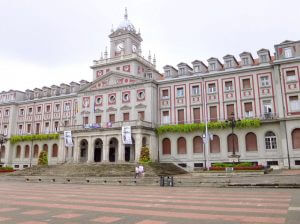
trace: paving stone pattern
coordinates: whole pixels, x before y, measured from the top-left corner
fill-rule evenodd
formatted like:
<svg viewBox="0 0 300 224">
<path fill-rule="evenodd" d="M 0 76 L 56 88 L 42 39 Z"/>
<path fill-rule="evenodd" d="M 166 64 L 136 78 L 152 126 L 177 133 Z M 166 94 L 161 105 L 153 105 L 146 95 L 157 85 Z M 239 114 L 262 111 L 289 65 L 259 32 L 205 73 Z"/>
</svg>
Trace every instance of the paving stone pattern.
<svg viewBox="0 0 300 224">
<path fill-rule="evenodd" d="M 216 224 L 243 223 L 270 224 L 299 223 L 299 204 L 293 202 L 293 196 L 299 197 L 299 191 L 291 189 L 236 189 L 206 188 L 177 188 L 114 186 L 62 184 L 28 183 L 14 182 L 0 182 L 0 223 L 11 224 L 26 224 L 95 223 L 149 224 L 179 224 L 201 223 Z M 290 205 L 294 206 L 289 211 Z"/>
</svg>

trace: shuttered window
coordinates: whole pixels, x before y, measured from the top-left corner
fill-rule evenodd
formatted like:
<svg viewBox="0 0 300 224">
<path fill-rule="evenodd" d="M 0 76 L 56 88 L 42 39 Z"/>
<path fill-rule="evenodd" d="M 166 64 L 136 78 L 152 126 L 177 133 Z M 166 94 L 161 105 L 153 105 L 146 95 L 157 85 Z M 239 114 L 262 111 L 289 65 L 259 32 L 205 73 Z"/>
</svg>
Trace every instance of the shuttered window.
<svg viewBox="0 0 300 224">
<path fill-rule="evenodd" d="M 296 128 L 298 129 L 294 129 L 292 133 L 292 141 L 293 149 L 300 149 L 300 128 Z"/>
<path fill-rule="evenodd" d="M 89 118 L 88 117 L 84 117 L 84 123 L 85 125 L 89 124 Z"/>
<path fill-rule="evenodd" d="M 234 117 L 234 104 L 228 104 L 227 106 L 226 104 L 227 114 L 227 118 L 231 118 Z"/>
<path fill-rule="evenodd" d="M 129 113 L 123 113 L 123 121 L 129 121 Z"/>
<path fill-rule="evenodd" d="M 139 120 L 144 121 L 145 117 L 144 115 L 144 111 L 140 111 L 139 110 L 138 115 Z"/>
<path fill-rule="evenodd" d="M 185 110 L 181 109 L 177 111 L 178 115 L 178 124 L 184 124 L 184 111 Z"/>
<path fill-rule="evenodd" d="M 244 105 L 246 113 L 247 112 L 253 111 L 252 104 L 252 102 L 248 102 L 250 103 L 245 103 Z"/>
<path fill-rule="evenodd" d="M 243 89 L 250 89 L 251 88 L 250 79 L 243 79 L 242 81 L 243 85 Z"/>
<path fill-rule="evenodd" d="M 165 98 L 169 97 L 169 92 L 166 88 L 165 90 L 162 90 L 162 94 L 163 98 Z"/>
<path fill-rule="evenodd" d="M 171 154 L 171 144 L 170 139 L 166 138 L 164 140 L 163 138 L 162 145 L 163 151 L 163 155 Z"/>
<path fill-rule="evenodd" d="M 203 141 L 201 137 L 199 136 L 197 136 L 193 138 L 193 153 L 203 153 Z"/>
<path fill-rule="evenodd" d="M 200 123 L 200 108 L 193 108 L 193 111 L 194 123 Z"/>
<path fill-rule="evenodd" d="M 251 132 L 247 134 L 245 138 L 246 142 L 246 151 L 257 151 L 257 138 L 255 134 Z"/>
<path fill-rule="evenodd" d="M 236 153 L 237 151 L 238 153 L 239 149 L 238 139 L 237 136 L 235 134 L 230 134 L 229 136 L 228 134 L 227 140 L 228 148 L 228 152 L 233 152 L 233 146 Z"/>
<path fill-rule="evenodd" d="M 109 117 L 109 122 L 114 123 L 115 121 L 115 114 L 110 114 Z"/>
<path fill-rule="evenodd" d="M 212 139 L 210 139 L 210 153 L 220 153 L 220 141 L 219 136 L 215 135 L 214 134 Z"/>
<path fill-rule="evenodd" d="M 215 106 L 211 106 L 210 108 L 209 106 L 210 118 L 211 121 L 216 121 L 217 119 L 217 107 Z"/>
<path fill-rule="evenodd" d="M 187 153 L 186 146 L 186 141 L 184 137 L 180 137 L 179 139 L 178 137 L 177 144 L 177 153 L 180 154 L 185 154 Z"/>
<path fill-rule="evenodd" d="M 96 122 L 97 124 L 101 124 L 101 116 L 99 115 L 97 116 L 96 117 Z"/>
</svg>

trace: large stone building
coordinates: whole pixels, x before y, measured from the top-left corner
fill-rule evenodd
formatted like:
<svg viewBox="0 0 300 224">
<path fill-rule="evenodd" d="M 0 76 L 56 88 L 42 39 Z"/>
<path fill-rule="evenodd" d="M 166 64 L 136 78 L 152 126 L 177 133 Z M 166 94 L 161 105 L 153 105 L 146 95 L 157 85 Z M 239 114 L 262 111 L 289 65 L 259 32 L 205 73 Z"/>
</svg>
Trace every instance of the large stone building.
<svg viewBox="0 0 300 224">
<path fill-rule="evenodd" d="M 92 65 L 93 75 L 93 82 L 81 81 L 30 90 L 24 92 L 11 90 L 0 94 L 0 132 L 8 138 L 14 135 L 25 135 L 59 133 L 59 139 L 11 142 L 10 140 L 1 147 L 1 163 L 19 168 L 35 165 L 40 151 L 47 150 L 49 163 L 54 164 L 70 161 L 77 162 L 133 162 L 139 159 L 141 147 L 146 144 L 150 149 L 152 160 L 175 163 L 187 168 L 200 167 L 217 162 L 227 162 L 233 151 L 240 156 L 240 161 L 249 161 L 264 165 L 277 165 L 281 167 L 300 167 L 300 77 L 299 73 L 300 57 L 300 41 L 285 41 L 276 45 L 274 57 L 266 48 L 257 51 L 258 58 L 254 58 L 249 52 L 243 52 L 239 55 L 240 61 L 233 55 L 223 56 L 223 63 L 216 58 L 209 58 L 206 64 L 199 60 L 192 61 L 192 67 L 185 63 L 179 63 L 176 68 L 170 65 L 164 66 L 164 73 L 160 74 L 156 67 L 156 58 L 149 56 L 146 60 L 141 54 L 141 35 L 129 21 L 126 11 L 124 21 L 109 35 L 111 46 L 99 60 L 95 60 Z M 165 124 L 199 123 L 207 121 L 223 121 L 231 118 L 232 115 L 237 119 L 260 119 L 261 127 L 235 130 L 227 129 L 210 129 L 210 140 L 203 144 L 203 132 L 169 132 L 156 136 L 155 128 Z M 131 126 L 132 144 L 123 144 L 122 126 Z M 65 147 L 63 133 L 66 130 L 72 130 L 74 147 Z"/>
</svg>

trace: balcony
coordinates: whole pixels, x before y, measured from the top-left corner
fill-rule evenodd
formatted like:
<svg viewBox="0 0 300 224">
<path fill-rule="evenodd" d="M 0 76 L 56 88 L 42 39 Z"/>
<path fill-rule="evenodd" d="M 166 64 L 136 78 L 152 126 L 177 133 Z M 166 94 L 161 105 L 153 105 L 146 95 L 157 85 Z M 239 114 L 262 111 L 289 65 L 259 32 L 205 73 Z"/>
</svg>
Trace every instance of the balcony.
<svg viewBox="0 0 300 224">
<path fill-rule="evenodd" d="M 113 122 L 99 123 L 101 124 L 94 123 L 82 125 L 76 125 L 61 127 L 61 131 L 77 131 L 102 130 L 117 129 L 121 129 L 123 125 L 124 126 L 139 127 L 151 128 L 155 128 L 156 126 L 154 123 L 145 121 L 138 120 L 134 120 L 132 121 L 127 121 Z"/>
</svg>

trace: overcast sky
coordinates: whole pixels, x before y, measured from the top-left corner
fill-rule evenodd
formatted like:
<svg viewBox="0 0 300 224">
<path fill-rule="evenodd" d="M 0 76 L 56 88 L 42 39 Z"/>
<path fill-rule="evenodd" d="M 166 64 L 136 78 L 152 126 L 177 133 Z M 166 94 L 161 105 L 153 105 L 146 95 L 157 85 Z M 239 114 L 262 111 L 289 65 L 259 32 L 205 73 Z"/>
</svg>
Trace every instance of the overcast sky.
<svg viewBox="0 0 300 224">
<path fill-rule="evenodd" d="M 100 54 L 109 44 L 108 37 L 112 24 L 116 27 L 123 20 L 124 8 L 128 8 L 129 19 L 137 29 L 140 28 L 143 40 L 142 47 L 143 53 L 147 58 L 149 50 L 156 55 L 158 62 L 158 69 L 162 72 L 162 67 L 167 64 L 175 66 L 180 62 L 190 63 L 196 59 L 205 61 L 210 57 L 217 57 L 221 60 L 224 55 L 233 53 L 238 59 L 238 54 L 244 51 L 250 51 L 256 58 L 256 51 L 262 48 L 268 48 L 273 55 L 274 50 L 273 45 L 287 39 L 294 40 L 300 40 L 300 0 L 225 0 L 187 0 L 183 1 L 175 0 L 111 0 L 107 1 L 93 0 L 0 0 L 0 91 L 13 89 L 23 91 L 27 89 L 40 88 L 54 84 L 67 83 L 84 79 L 92 82 L 92 72 L 89 67 L 94 59 L 100 59 Z"/>
</svg>

